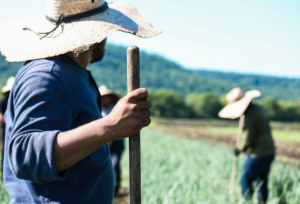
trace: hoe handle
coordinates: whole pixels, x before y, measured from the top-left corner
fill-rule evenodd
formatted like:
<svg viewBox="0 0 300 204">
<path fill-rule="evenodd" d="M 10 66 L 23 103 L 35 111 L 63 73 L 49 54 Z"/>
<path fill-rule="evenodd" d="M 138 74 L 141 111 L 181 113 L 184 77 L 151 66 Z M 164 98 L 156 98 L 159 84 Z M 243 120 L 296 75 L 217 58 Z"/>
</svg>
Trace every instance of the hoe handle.
<svg viewBox="0 0 300 204">
<path fill-rule="evenodd" d="M 229 195 L 231 195 L 232 194 L 234 190 L 236 177 L 238 164 L 238 156 L 235 156 L 235 159 L 232 170 L 230 183 L 229 188 Z M 236 147 L 239 148 L 241 144 L 242 140 L 242 135 L 244 123 L 245 115 L 242 115 L 240 118 L 239 123 L 239 127 L 237 137 L 236 143 Z"/>
<path fill-rule="evenodd" d="M 130 204 L 141 204 L 141 178 L 140 155 L 140 132 L 137 133 L 129 138 L 129 151 L 130 173 Z M 127 49 L 127 78 L 128 94 L 136 89 L 140 88 L 140 59 L 139 48 L 135 46 L 132 46 Z"/>
</svg>

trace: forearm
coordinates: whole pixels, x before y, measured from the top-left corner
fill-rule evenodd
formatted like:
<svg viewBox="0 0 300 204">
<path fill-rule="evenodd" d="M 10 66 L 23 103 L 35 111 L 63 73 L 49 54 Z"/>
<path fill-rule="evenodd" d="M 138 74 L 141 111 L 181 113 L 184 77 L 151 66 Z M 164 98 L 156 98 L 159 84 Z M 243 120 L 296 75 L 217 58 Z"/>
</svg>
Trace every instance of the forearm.
<svg viewBox="0 0 300 204">
<path fill-rule="evenodd" d="M 106 119 L 103 118 L 96 121 L 92 122 L 70 131 L 59 133 L 56 138 L 54 142 L 54 160 L 56 171 L 60 172 L 68 168 L 86 157 L 110 141 L 115 138 L 112 129 L 113 129 L 111 125 Z"/>
</svg>

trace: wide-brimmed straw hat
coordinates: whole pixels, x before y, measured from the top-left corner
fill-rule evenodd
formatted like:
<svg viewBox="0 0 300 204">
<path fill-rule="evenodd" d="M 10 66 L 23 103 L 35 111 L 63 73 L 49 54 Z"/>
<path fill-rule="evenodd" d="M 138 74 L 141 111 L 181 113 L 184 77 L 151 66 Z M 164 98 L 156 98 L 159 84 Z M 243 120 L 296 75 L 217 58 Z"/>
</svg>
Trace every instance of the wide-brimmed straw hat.
<svg viewBox="0 0 300 204">
<path fill-rule="evenodd" d="M 251 102 L 254 98 L 261 96 L 261 95 L 260 91 L 256 90 L 247 91 L 245 94 L 239 87 L 233 89 L 226 95 L 226 99 L 228 103 L 219 113 L 219 117 L 224 118 L 234 119 L 240 117 L 244 113 Z"/>
<path fill-rule="evenodd" d="M 163 32 L 152 28 L 151 24 L 144 20 L 132 6 L 122 3 L 107 3 L 103 0 L 46 0 L 46 14 L 37 15 L 17 18 L 9 18 L 2 21 L 0 25 L 0 50 L 8 62 L 21 61 L 52 57 L 69 52 L 80 52 L 89 49 L 89 46 L 102 41 L 109 35 L 116 31 L 123 31 L 141 37 L 151 37 Z"/>
<path fill-rule="evenodd" d="M 111 96 L 114 103 L 119 102 L 117 101 L 121 98 L 117 95 L 119 94 L 117 94 L 111 90 L 106 87 L 108 86 L 103 85 L 99 87 L 99 91 L 102 97 L 103 96 Z"/>
<path fill-rule="evenodd" d="M 13 85 L 14 83 L 15 77 L 11 77 L 7 80 L 6 84 L 7 85 L 3 87 L 1 91 L 3 92 L 1 93 L 6 93 L 12 90 Z"/>
</svg>

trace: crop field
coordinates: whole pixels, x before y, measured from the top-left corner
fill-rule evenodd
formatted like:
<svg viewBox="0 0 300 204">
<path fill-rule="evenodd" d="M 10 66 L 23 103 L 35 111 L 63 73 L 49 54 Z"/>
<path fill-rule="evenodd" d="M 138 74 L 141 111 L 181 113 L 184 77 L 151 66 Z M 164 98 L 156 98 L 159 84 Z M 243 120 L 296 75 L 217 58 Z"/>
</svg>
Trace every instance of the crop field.
<svg viewBox="0 0 300 204">
<path fill-rule="evenodd" d="M 143 130 L 141 139 L 142 193 L 142 201 L 146 204 L 181 204 L 200 203 L 206 204 L 257 203 L 255 195 L 252 202 L 248 202 L 244 201 L 241 195 L 239 181 L 241 174 L 243 162 L 245 157 L 241 156 L 239 162 L 239 168 L 235 190 L 232 196 L 228 196 L 228 189 L 232 167 L 234 160 L 234 156 L 232 152 L 232 140 L 226 139 L 235 136 L 234 121 L 232 127 L 228 127 L 222 123 L 216 122 L 209 122 L 217 124 L 204 125 L 197 122 L 197 126 L 188 121 L 171 121 L 178 123 L 187 123 L 190 125 L 164 124 L 170 120 L 161 120 L 155 119 L 152 126 Z M 269 203 L 274 204 L 296 204 L 300 203 L 300 177 L 299 166 L 295 163 L 291 162 L 287 163 L 276 160 L 272 166 L 269 184 Z M 122 162 L 122 171 L 123 179 L 122 186 L 123 195 L 116 199 L 114 203 L 128 203 L 129 175 L 128 144 L 123 155 Z M 0 186 L 0 203 L 8 203 L 9 198 L 2 184 Z M 295 124 L 295 128 L 283 129 L 281 131 L 298 131 Z M 208 135 L 212 136 L 217 135 L 213 140 L 207 139 Z M 276 124 L 280 133 L 281 124 Z M 200 133 L 204 133 L 203 139 L 199 135 Z M 293 143 L 298 144 L 292 139 Z M 289 140 L 282 142 L 290 142 Z M 224 140 L 219 139 L 223 137 Z M 195 132 L 197 130 L 201 132 Z"/>
<path fill-rule="evenodd" d="M 235 143 L 238 130 L 238 121 L 214 120 L 186 120 L 164 119 L 154 119 L 151 127 L 157 130 L 170 134 L 174 136 L 198 140 L 204 140 L 215 143 L 220 143 L 228 145 L 233 147 Z M 272 134 L 276 144 L 276 150 L 281 160 L 283 160 L 295 163 L 299 163 L 300 153 L 300 123 L 288 123 L 272 122 L 271 125 L 272 130 Z"/>
<path fill-rule="evenodd" d="M 246 203 L 241 196 L 240 191 L 239 179 L 243 164 L 244 156 L 240 157 L 238 176 L 235 191 L 232 196 L 228 196 L 228 188 L 234 157 L 232 152 L 232 148 L 225 145 L 217 145 L 206 141 L 177 138 L 167 134 L 149 128 L 143 130 L 141 143 L 142 153 L 142 195 L 143 203 L 152 204 L 163 203 L 169 204 L 176 203 L 180 204 L 187 203 L 219 204 L 238 203 Z M 300 203 L 300 176 L 299 167 L 294 164 L 287 164 L 277 161 L 273 164 L 270 176 L 269 189 L 269 203 L 288 204 L 293 204 Z M 124 182 L 123 186 L 128 188 L 128 170 L 129 166 L 128 159 L 128 148 L 122 161 Z M 257 203 L 255 197 L 252 203 Z"/>
</svg>

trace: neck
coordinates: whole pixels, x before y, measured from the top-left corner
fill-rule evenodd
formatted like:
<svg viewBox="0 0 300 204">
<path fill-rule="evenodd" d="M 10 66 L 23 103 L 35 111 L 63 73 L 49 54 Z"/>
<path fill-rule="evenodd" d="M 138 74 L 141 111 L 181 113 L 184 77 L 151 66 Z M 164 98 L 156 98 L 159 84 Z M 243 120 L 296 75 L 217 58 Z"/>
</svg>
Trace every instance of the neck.
<svg viewBox="0 0 300 204">
<path fill-rule="evenodd" d="M 71 52 L 67 53 L 67 55 L 71 58 L 80 66 L 85 69 L 87 69 L 88 64 L 91 62 L 92 56 L 92 52 L 88 50 L 89 51 L 87 51 L 80 53 L 78 57 L 74 57 L 74 54 Z"/>
</svg>

